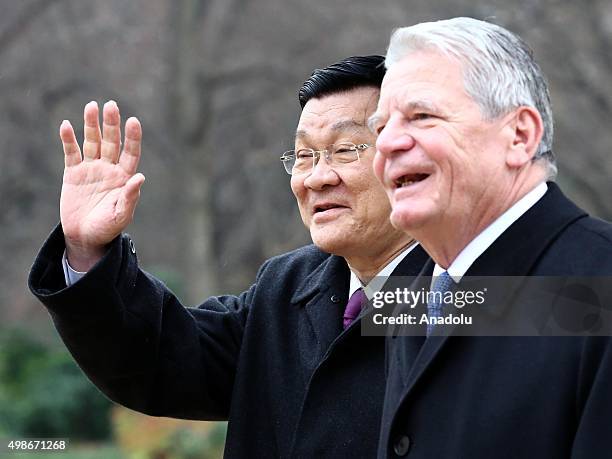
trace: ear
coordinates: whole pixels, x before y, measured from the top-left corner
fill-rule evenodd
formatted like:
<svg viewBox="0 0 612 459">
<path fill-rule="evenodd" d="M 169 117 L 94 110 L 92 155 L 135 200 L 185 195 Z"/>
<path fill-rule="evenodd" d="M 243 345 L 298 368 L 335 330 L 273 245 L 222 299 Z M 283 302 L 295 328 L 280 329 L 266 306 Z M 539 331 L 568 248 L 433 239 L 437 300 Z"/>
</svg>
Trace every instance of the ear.
<svg viewBox="0 0 612 459">
<path fill-rule="evenodd" d="M 531 161 L 537 150 L 543 135 L 543 124 L 542 119 L 538 111 L 534 107 L 522 106 L 514 110 L 513 115 L 509 121 L 508 127 L 511 131 L 511 144 L 506 155 L 506 164 L 511 168 L 520 168 Z"/>
</svg>

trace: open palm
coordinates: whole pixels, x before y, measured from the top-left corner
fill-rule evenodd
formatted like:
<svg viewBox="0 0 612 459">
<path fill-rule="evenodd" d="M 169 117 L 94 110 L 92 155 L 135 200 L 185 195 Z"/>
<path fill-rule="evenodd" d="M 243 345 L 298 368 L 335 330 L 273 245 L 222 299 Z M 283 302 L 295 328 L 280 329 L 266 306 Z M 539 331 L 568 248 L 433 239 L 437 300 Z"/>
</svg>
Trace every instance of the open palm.
<svg viewBox="0 0 612 459">
<path fill-rule="evenodd" d="M 139 121 L 135 118 L 126 120 L 124 145 L 121 153 L 121 123 L 119 110 L 115 102 L 111 101 L 104 105 L 102 133 L 100 129 L 98 108 L 96 102 L 91 102 L 85 106 L 84 115 L 85 125 L 82 157 L 73 128 L 68 121 L 64 121 L 60 127 L 60 135 L 63 145 L 65 157 L 65 166 L 60 204 L 60 215 L 70 262 L 73 266 L 88 257 L 99 258 L 104 251 L 104 247 L 125 229 L 132 219 L 139 195 L 144 176 L 136 171 L 140 159 L 142 131 Z"/>
</svg>

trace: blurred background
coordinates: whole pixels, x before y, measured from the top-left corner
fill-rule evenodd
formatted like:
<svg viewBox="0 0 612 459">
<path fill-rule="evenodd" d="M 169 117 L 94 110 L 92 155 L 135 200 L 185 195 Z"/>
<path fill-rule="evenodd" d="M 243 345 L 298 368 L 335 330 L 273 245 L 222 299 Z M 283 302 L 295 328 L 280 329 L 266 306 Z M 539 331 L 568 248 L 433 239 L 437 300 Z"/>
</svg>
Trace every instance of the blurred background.
<svg viewBox="0 0 612 459">
<path fill-rule="evenodd" d="M 72 454 L 56 456 L 66 458 L 173 458 L 220 457 L 226 426 L 222 423 L 193 423 L 146 417 L 109 403 L 82 375 L 61 344 L 44 309 L 26 289 L 28 270 L 41 243 L 57 222 L 63 162 L 58 130 L 61 120 L 70 119 L 81 137 L 83 106 L 89 101 L 117 100 L 124 119 L 138 115 L 145 131 L 141 170 L 147 178 L 134 222 L 129 229 L 136 243 L 142 267 L 166 281 L 186 305 L 195 305 L 210 294 L 238 293 L 249 286 L 262 260 L 309 242 L 278 156 L 290 147 L 299 112 L 297 89 L 313 70 L 350 55 L 384 53 L 390 33 L 395 27 L 461 15 L 490 20 L 519 33 L 532 47 L 549 80 L 556 123 L 555 149 L 559 162 L 559 182 L 566 193 L 593 215 L 612 220 L 612 136 L 609 128 L 612 115 L 612 3 L 606 0 L 520 0 L 516 1 L 488 0 L 312 0 L 308 2 L 289 0 L 119 0 L 97 1 L 57 0 L 0 0 L 0 229 L 0 437 L 70 437 Z"/>
</svg>

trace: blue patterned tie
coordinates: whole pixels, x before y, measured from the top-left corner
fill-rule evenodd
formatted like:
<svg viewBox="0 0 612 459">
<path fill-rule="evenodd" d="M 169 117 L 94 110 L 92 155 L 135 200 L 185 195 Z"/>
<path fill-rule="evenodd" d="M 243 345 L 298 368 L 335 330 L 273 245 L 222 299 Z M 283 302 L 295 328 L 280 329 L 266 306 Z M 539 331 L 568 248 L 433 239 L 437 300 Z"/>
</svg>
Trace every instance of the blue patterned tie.
<svg viewBox="0 0 612 459">
<path fill-rule="evenodd" d="M 447 271 L 445 271 L 435 278 L 431 292 L 430 299 L 433 300 L 427 303 L 428 318 L 437 317 L 443 317 L 442 310 L 444 305 L 443 300 L 445 292 L 449 291 L 453 281 Z M 427 336 L 430 336 L 433 331 L 435 324 L 431 324 L 428 320 L 427 327 Z"/>
</svg>

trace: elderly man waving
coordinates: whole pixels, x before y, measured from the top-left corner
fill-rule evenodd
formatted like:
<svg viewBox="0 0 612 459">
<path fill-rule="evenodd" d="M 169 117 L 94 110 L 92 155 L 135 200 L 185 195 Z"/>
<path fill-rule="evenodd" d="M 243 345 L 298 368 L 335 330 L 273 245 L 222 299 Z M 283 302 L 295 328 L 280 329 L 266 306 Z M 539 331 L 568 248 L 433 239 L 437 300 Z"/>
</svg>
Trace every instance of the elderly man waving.
<svg viewBox="0 0 612 459">
<path fill-rule="evenodd" d="M 313 73 L 300 89 L 301 114 L 295 137 L 295 149 L 281 156 L 304 222 L 309 227 L 314 244 L 268 260 L 261 268 L 252 286 L 242 294 L 211 297 L 195 308 L 185 308 L 163 284 L 139 268 L 134 243 L 123 232 L 132 216 L 144 177 L 137 172 L 142 132 L 138 120 L 131 118 L 126 121 L 124 149 L 120 155 L 120 123 L 118 106 L 112 101 L 104 105 L 101 131 L 95 102 L 85 106 L 85 141 L 81 152 L 71 125 L 65 121 L 60 128 L 66 163 L 61 201 L 61 222 L 42 249 L 30 274 L 30 287 L 49 310 L 66 345 L 93 382 L 113 400 L 146 414 L 194 419 L 229 419 L 225 457 L 372 457 L 376 452 L 384 392 L 384 338 L 361 337 L 359 324 L 365 288 L 375 275 L 416 275 L 428 257 L 412 238 L 389 224 L 390 205 L 372 170 L 375 140 L 366 123 L 376 106 L 384 70 L 382 56 L 351 57 Z"/>
</svg>

